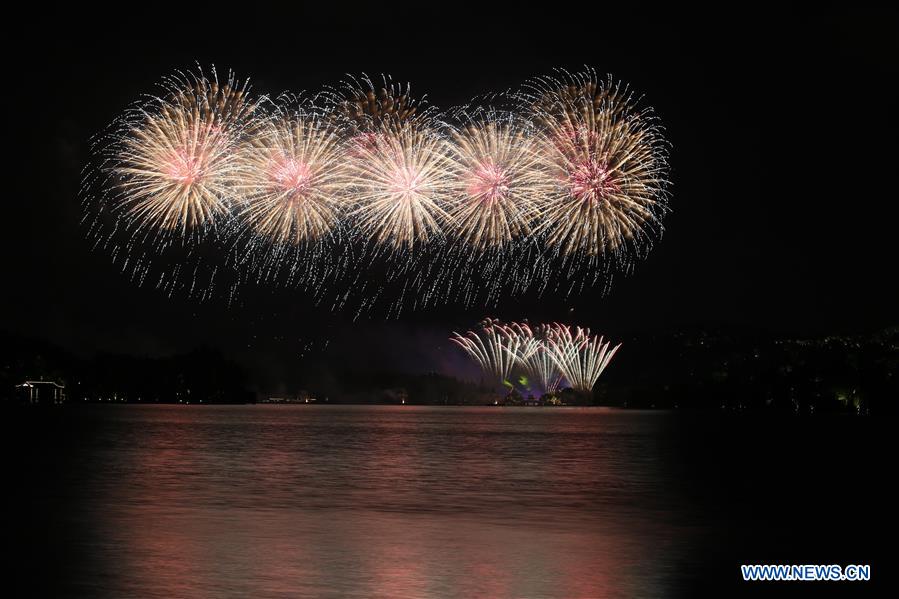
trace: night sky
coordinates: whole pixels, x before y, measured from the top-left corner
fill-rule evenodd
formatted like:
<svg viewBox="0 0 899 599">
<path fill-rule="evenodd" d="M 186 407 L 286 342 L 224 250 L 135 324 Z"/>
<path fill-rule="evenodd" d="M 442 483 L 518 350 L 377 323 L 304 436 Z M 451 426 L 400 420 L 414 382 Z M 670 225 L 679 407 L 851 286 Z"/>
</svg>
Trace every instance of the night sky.
<svg viewBox="0 0 899 599">
<path fill-rule="evenodd" d="M 355 363 L 361 367 L 419 371 L 446 369 L 446 361 L 462 360 L 445 341 L 451 330 L 468 327 L 487 314 L 510 319 L 563 320 L 619 335 L 690 327 L 759 329 L 787 336 L 871 331 L 897 323 L 895 144 L 896 13 L 831 10 L 807 14 L 782 8 L 768 12 L 608 12 L 600 6 L 554 12 L 440 10 L 423 5 L 414 10 L 379 11 L 376 18 L 348 8 L 331 14 L 214 12 L 215 19 L 178 15 L 134 15 L 42 14 L 27 21 L 40 23 L 7 52 L 7 149 L 2 227 L 2 328 L 43 339 L 85 356 L 101 351 L 162 355 L 208 345 L 245 364 L 264 385 L 287 380 L 309 359 Z M 473 96 L 516 86 L 555 67 L 579 68 L 585 63 L 632 84 L 656 110 L 671 142 L 672 213 L 665 219 L 666 235 L 631 276 L 617 278 L 607 298 L 598 291 L 570 298 L 511 301 L 491 310 L 452 307 L 410 314 L 389 322 L 311 311 L 289 291 L 245 294 L 237 306 L 175 298 L 132 284 L 102 251 L 92 251 L 80 225 L 79 173 L 90 159 L 88 141 L 126 106 L 176 68 L 190 68 L 197 62 L 250 78 L 258 92 L 317 90 L 349 73 L 390 74 L 441 108 L 464 102 Z"/>
</svg>

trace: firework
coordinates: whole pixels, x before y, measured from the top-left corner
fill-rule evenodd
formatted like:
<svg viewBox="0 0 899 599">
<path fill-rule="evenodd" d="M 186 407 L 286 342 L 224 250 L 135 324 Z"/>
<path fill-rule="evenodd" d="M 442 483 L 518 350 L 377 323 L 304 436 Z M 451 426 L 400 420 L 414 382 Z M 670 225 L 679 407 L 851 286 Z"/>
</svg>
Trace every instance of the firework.
<svg viewBox="0 0 899 599">
<path fill-rule="evenodd" d="M 301 284 L 335 309 L 370 310 L 386 301 L 389 313 L 460 301 L 469 306 L 488 305 L 526 293 L 574 293 L 609 277 L 642 256 L 662 230 L 661 219 L 667 211 L 667 147 L 651 109 L 640 108 L 628 88 L 589 72 L 533 80 L 521 94 L 476 98 L 471 104 L 439 113 L 411 94 L 411 87 L 385 78 L 379 84 L 363 74 L 313 96 L 281 96 L 276 104 L 250 97 L 248 86 L 231 76 L 220 83 L 213 68 L 210 78 L 199 72 L 165 79 L 163 93 L 132 106 L 100 140 L 97 165 L 86 174 L 83 190 L 90 234 L 139 282 L 152 281 L 166 290 L 185 289 L 206 299 L 217 286 L 233 299 L 237 286 L 247 283 Z M 485 329 L 532 348 L 518 357 L 520 367 L 549 391 L 556 376 L 546 327 L 514 331 L 495 322 Z"/>
<path fill-rule="evenodd" d="M 353 226 L 367 238 L 396 249 L 412 247 L 416 242 L 426 242 L 442 236 L 446 224 L 451 221 L 447 208 L 453 197 L 451 162 L 445 140 L 431 130 L 411 124 L 399 124 L 351 140 L 348 184 L 352 187 L 349 216 Z"/>
<path fill-rule="evenodd" d="M 137 230 L 164 232 L 180 231 L 183 236 L 195 230 L 214 227 L 217 220 L 230 216 L 229 189 L 235 180 L 237 147 L 242 131 L 255 106 L 246 100 L 247 86 L 231 77 L 221 85 L 215 76 L 210 80 L 199 74 L 173 78 L 167 81 L 168 96 L 153 99 L 147 104 L 129 112 L 107 153 L 111 155 L 109 172 L 113 199 L 111 208 L 122 216 Z"/>
<path fill-rule="evenodd" d="M 429 121 L 431 114 L 423 97 L 420 101 L 411 95 L 411 84 L 393 82 L 387 75 L 383 76 L 380 84 L 375 83 L 368 75 L 363 74 L 358 77 L 350 76 L 337 87 L 328 89 L 323 95 L 330 113 L 354 134 L 370 132 L 404 123 Z"/>
<path fill-rule="evenodd" d="M 330 234 L 337 225 L 346 185 L 346 170 L 338 131 L 312 115 L 294 114 L 276 116 L 256 129 L 239 151 L 239 181 L 235 186 L 239 216 L 257 234 L 274 243 L 295 245 L 307 241 L 313 241 Z"/>
<path fill-rule="evenodd" d="M 533 328 L 526 323 L 512 323 L 505 329 L 507 334 L 517 337 L 518 342 L 510 345 L 516 348 L 516 360 L 531 380 L 536 382 L 537 386 L 546 393 L 553 394 L 558 391 L 562 382 L 562 376 L 546 345 L 547 339 L 551 330 L 547 325 L 540 325 Z"/>
<path fill-rule="evenodd" d="M 545 195 L 552 190 L 543 171 L 536 140 L 513 118 L 490 114 L 485 118 L 471 119 L 463 126 L 455 130 L 451 138 L 454 161 L 454 171 L 459 199 L 452 210 L 453 234 L 473 249 L 482 251 L 509 244 L 515 239 L 531 234 L 530 223 L 536 207 Z"/>
<path fill-rule="evenodd" d="M 518 346 L 520 339 L 510 334 L 500 321 L 488 318 L 481 322 L 478 331 L 469 331 L 464 335 L 455 332 L 450 340 L 463 349 L 480 366 L 484 373 L 497 383 L 504 383 L 509 380 L 512 370 L 516 363 L 517 359 Z"/>
<path fill-rule="evenodd" d="M 610 342 L 605 342 L 601 336 L 591 335 L 590 330 L 577 327 L 573 329 L 566 325 L 556 324 L 551 326 L 545 345 L 549 356 L 570 386 L 574 389 L 586 392 L 591 391 L 596 382 L 620 347 L 620 344 L 610 349 Z"/>
<path fill-rule="evenodd" d="M 539 79 L 531 85 L 531 114 L 543 131 L 542 153 L 555 186 L 555 192 L 544 197 L 537 232 L 545 236 L 546 244 L 566 255 L 583 255 L 626 254 L 628 248 L 639 250 L 661 230 L 660 216 L 667 211 L 667 147 L 650 109 L 638 110 L 628 89 L 610 81 L 598 81 L 592 71 L 581 74 L 567 75 L 561 80 Z"/>
<path fill-rule="evenodd" d="M 495 319 L 488 318 L 481 322 L 478 330 L 468 332 L 464 335 L 455 332 L 450 339 L 468 353 L 488 376 L 499 381 L 508 381 L 516 366 L 548 393 L 555 393 L 565 383 L 575 390 L 589 392 L 618 350 L 621 344 L 613 347 L 600 336 L 592 335 L 589 329 L 558 324 L 531 326 L 527 322 L 504 324 Z"/>
</svg>

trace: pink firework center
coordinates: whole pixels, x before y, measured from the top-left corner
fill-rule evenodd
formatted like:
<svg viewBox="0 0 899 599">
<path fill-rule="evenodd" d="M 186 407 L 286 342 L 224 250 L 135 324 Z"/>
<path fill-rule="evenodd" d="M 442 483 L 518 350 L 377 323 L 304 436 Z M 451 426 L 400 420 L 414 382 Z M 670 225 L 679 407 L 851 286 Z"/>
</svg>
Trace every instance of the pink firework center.
<svg viewBox="0 0 899 599">
<path fill-rule="evenodd" d="M 621 188 L 606 161 L 590 159 L 572 165 L 572 169 L 568 172 L 566 182 L 571 196 L 586 203 L 597 203 L 604 200 L 609 200 L 610 196 L 620 192 Z"/>
<path fill-rule="evenodd" d="M 504 169 L 490 162 L 486 162 L 476 166 L 469 174 L 466 189 L 467 194 L 471 199 L 488 205 L 492 205 L 505 199 L 509 192 L 509 177 Z"/>
<path fill-rule="evenodd" d="M 354 136 L 348 145 L 350 155 L 357 158 L 363 158 L 366 152 L 374 152 L 384 145 L 383 140 L 383 135 L 375 132 L 364 132 Z"/>
<path fill-rule="evenodd" d="M 391 174 L 388 185 L 389 192 L 398 195 L 403 199 L 410 200 L 423 189 L 423 177 L 420 171 L 411 167 L 401 166 L 395 169 Z"/>
<path fill-rule="evenodd" d="M 174 182 L 186 187 L 202 181 L 207 170 L 209 150 L 203 149 L 192 151 L 187 148 L 180 148 L 173 151 L 171 156 L 167 162 L 167 167 L 164 172 L 166 176 Z"/>
<path fill-rule="evenodd" d="M 222 183 L 222 163 L 217 156 L 222 156 L 214 140 L 206 139 L 194 144 L 187 144 L 174 148 L 157 148 L 149 158 L 157 162 L 143 166 L 140 161 L 149 159 L 137 155 L 135 165 L 128 172 L 139 173 L 143 180 L 136 178 L 128 183 L 138 189 L 128 207 L 129 212 L 133 218 L 163 229 L 172 230 L 180 228 L 185 231 L 211 223 L 213 217 L 228 211 L 219 189 Z"/>
<path fill-rule="evenodd" d="M 292 157 L 283 157 L 273 162 L 269 175 L 274 188 L 286 192 L 285 199 L 293 202 L 302 200 L 307 198 L 314 188 L 315 174 L 313 167 L 307 163 Z"/>
<path fill-rule="evenodd" d="M 557 151 L 566 157 L 567 164 L 562 175 L 562 183 L 574 199 L 593 204 L 609 199 L 611 195 L 621 191 L 620 185 L 608 161 L 600 149 L 603 145 L 602 140 L 597 132 L 587 127 L 566 127 L 556 141 Z"/>
</svg>

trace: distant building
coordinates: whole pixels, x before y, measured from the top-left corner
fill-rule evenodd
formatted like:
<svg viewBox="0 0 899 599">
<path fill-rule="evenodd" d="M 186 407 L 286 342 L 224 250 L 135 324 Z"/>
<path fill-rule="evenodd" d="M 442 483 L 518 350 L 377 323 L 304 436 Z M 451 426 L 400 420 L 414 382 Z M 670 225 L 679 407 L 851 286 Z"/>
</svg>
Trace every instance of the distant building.
<svg viewBox="0 0 899 599">
<path fill-rule="evenodd" d="M 33 404 L 45 404 L 49 405 L 62 403 L 66 401 L 65 385 L 61 385 L 53 381 L 44 381 L 28 381 L 16 386 L 16 395 L 18 399 L 24 403 Z"/>
<path fill-rule="evenodd" d="M 306 391 L 300 391 L 294 396 L 279 396 L 257 397 L 256 403 L 265 404 L 305 404 L 316 403 L 317 399 L 313 397 Z"/>
</svg>

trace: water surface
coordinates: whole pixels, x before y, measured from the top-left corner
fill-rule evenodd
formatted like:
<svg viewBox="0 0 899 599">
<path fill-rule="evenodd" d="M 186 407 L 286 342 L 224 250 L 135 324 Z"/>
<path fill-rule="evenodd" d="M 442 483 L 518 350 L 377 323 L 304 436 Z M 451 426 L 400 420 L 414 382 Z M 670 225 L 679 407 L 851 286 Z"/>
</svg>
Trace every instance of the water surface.
<svg viewBox="0 0 899 599">
<path fill-rule="evenodd" d="M 729 525 L 738 520 L 747 539 L 758 531 L 751 516 L 759 503 L 752 489 L 733 491 L 745 477 L 727 474 L 726 461 L 701 457 L 705 466 L 693 466 L 698 456 L 716 456 L 727 440 L 696 436 L 699 452 L 683 448 L 684 431 L 675 414 L 590 408 L 447 408 L 413 406 L 78 406 L 25 417 L 33 450 L 19 454 L 21 484 L 30 505 L 22 516 L 33 563 L 45 560 L 38 572 L 52 572 L 54 593 L 84 597 L 240 597 L 357 596 L 357 597 L 689 597 L 709 564 L 717 544 L 734 552 Z M 736 578 L 735 559 L 718 566 L 717 577 Z"/>
</svg>

